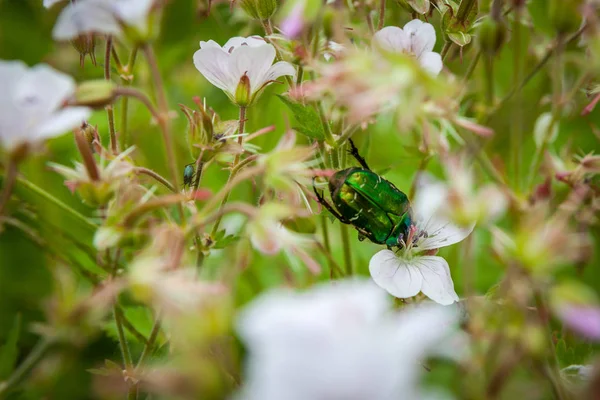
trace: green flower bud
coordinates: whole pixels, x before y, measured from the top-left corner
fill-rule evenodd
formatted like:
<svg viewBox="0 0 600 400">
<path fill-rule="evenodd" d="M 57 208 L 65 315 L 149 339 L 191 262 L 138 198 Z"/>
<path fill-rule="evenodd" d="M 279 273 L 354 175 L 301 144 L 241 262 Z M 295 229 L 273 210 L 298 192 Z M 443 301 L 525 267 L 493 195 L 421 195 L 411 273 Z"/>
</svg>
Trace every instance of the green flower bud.
<svg viewBox="0 0 600 400">
<path fill-rule="evenodd" d="M 98 79 L 96 80 L 87 81 L 78 85 L 75 94 L 75 101 L 76 105 L 87 106 L 94 108 L 102 108 L 112 103 L 115 97 L 115 91 L 117 86 L 114 82 L 102 79 Z"/>
<path fill-rule="evenodd" d="M 241 0 L 241 6 L 248 15 L 253 18 L 262 21 L 270 19 L 274 14 L 277 10 L 278 6 L 277 0 Z"/>
<path fill-rule="evenodd" d="M 234 101 L 239 107 L 245 107 L 249 106 L 252 100 L 251 91 L 251 87 L 249 78 L 246 73 L 240 79 L 236 89 Z"/>
<path fill-rule="evenodd" d="M 202 103 L 198 101 L 199 110 L 194 110 L 181 104 L 180 106 L 185 115 L 188 120 L 188 132 L 187 136 L 188 148 L 193 159 L 197 159 L 199 157 L 202 150 L 207 148 L 212 144 L 214 133 L 213 122 L 211 117 Z"/>
<path fill-rule="evenodd" d="M 548 7 L 549 19 L 551 24 L 559 34 L 564 34 L 576 31 L 582 23 L 581 7 L 583 3 L 583 0 L 550 0 Z"/>
<path fill-rule="evenodd" d="M 409 12 L 415 12 L 419 14 L 423 15 L 429 12 L 430 8 L 430 0 L 397 0 L 398 4 L 402 7 Z"/>
<path fill-rule="evenodd" d="M 83 34 L 72 40 L 71 43 L 80 55 L 80 66 L 83 68 L 85 60 L 85 56 L 89 54 L 93 65 L 96 66 L 95 49 L 95 35 L 92 33 L 88 34 Z"/>
<path fill-rule="evenodd" d="M 322 23 L 325 36 L 329 41 L 334 35 L 336 19 L 336 15 L 338 11 L 335 10 L 331 7 L 326 7 L 323 14 L 323 18 Z"/>
<path fill-rule="evenodd" d="M 506 36 L 506 25 L 501 21 L 497 21 L 491 18 L 485 18 L 478 27 L 477 36 L 478 45 L 483 52 L 491 56 L 495 55 L 499 51 L 503 44 Z"/>
</svg>

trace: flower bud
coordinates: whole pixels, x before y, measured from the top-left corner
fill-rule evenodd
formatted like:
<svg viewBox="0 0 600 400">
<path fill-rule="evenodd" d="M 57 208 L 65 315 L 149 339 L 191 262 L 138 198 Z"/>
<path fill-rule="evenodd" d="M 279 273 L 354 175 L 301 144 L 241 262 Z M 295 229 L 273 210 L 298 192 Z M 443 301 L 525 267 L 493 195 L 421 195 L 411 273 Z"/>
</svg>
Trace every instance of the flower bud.
<svg viewBox="0 0 600 400">
<path fill-rule="evenodd" d="M 506 35 L 506 27 L 503 21 L 497 21 L 492 18 L 487 18 L 478 26 L 477 38 L 480 49 L 485 53 L 491 56 L 495 55 L 500 49 L 504 42 Z"/>
<path fill-rule="evenodd" d="M 330 40 L 333 38 L 336 27 L 335 28 L 336 22 L 336 16 L 339 11 L 337 11 L 332 7 L 326 7 L 323 13 L 323 17 L 322 22 L 324 32 L 326 39 Z"/>
<path fill-rule="evenodd" d="M 249 77 L 245 73 L 240 79 L 236 89 L 234 102 L 240 107 L 246 107 L 250 105 L 252 99 L 251 96 L 251 87 Z"/>
<path fill-rule="evenodd" d="M 114 82 L 102 79 L 98 79 L 81 83 L 77 88 L 75 92 L 75 103 L 79 106 L 88 106 L 94 108 L 101 108 L 111 104 L 115 98 L 115 90 L 117 86 Z"/>
<path fill-rule="evenodd" d="M 80 35 L 70 42 L 80 55 L 80 66 L 83 68 L 85 60 L 85 56 L 89 54 L 93 65 L 96 66 L 95 49 L 95 35 L 92 33 Z"/>
<path fill-rule="evenodd" d="M 188 120 L 188 129 L 187 140 L 190 153 L 193 159 L 197 159 L 200 155 L 203 149 L 207 149 L 212 143 L 214 139 L 214 133 L 213 120 L 202 103 L 198 101 L 199 110 L 193 110 L 183 105 L 179 105 Z"/>
<path fill-rule="evenodd" d="M 583 3 L 583 0 L 550 0 L 548 6 L 549 19 L 552 26 L 553 26 L 557 33 L 564 34 L 576 31 L 582 23 L 582 17 L 580 9 Z"/>
<path fill-rule="evenodd" d="M 430 0 L 397 0 L 398 4 L 402 7 L 409 12 L 415 12 L 419 14 L 423 15 L 429 12 L 430 8 Z"/>
<path fill-rule="evenodd" d="M 278 6 L 277 0 L 241 0 L 241 6 L 248 15 L 253 18 L 262 21 L 270 19 L 274 14 L 277 10 Z"/>
</svg>

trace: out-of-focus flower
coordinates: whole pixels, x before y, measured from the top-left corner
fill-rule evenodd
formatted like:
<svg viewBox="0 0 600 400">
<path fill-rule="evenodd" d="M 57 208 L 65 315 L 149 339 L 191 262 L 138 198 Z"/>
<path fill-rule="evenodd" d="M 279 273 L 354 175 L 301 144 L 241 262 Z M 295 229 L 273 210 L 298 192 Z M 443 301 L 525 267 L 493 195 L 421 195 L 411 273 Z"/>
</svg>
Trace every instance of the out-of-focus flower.
<svg viewBox="0 0 600 400">
<path fill-rule="evenodd" d="M 396 252 L 389 250 L 383 250 L 375 254 L 370 261 L 369 268 L 371 276 L 375 282 L 393 296 L 400 298 L 406 298 L 414 296 L 421 292 L 436 302 L 445 305 L 451 304 L 459 300 L 455 291 L 448 264 L 444 258 L 438 256 L 430 255 L 437 249 L 457 243 L 466 238 L 473 230 L 474 224 L 462 227 L 453 224 L 439 212 L 445 201 L 446 189 L 442 183 L 433 183 L 420 188 L 412 205 L 413 209 L 414 223 L 408 236 L 405 240 L 404 247 Z"/>
<path fill-rule="evenodd" d="M 66 0 L 43 0 L 43 5 L 45 8 L 49 8 L 53 6 L 53 5 L 61 2 Z"/>
<path fill-rule="evenodd" d="M 594 290 L 583 284 L 577 281 L 562 281 L 554 286 L 550 292 L 550 307 L 554 314 L 569 328 L 576 333 L 588 339 L 596 341 L 600 341 L 600 306 L 598 306 L 598 298 Z"/>
<path fill-rule="evenodd" d="M 431 24 L 416 19 L 407 23 L 403 29 L 393 26 L 386 27 L 375 33 L 373 39 L 375 48 L 386 51 L 400 53 L 409 54 L 415 57 L 424 69 L 435 75 L 439 74 L 443 66 L 440 54 L 432 52 L 436 39 L 435 30 Z"/>
<path fill-rule="evenodd" d="M 11 152 L 22 146 L 29 146 L 38 144 L 46 139 L 58 136 L 79 125 L 92 113 L 88 107 L 64 107 L 65 102 L 73 95 L 76 87 L 74 80 L 69 76 L 59 72 L 43 63 L 29 69 L 22 61 L 8 61 L 0 60 L 0 143 L 5 150 Z"/>
<path fill-rule="evenodd" d="M 314 242 L 310 235 L 299 234 L 288 229 L 283 225 L 283 221 L 296 215 L 297 211 L 293 208 L 286 205 L 270 202 L 261 206 L 249 222 L 246 228 L 247 234 L 254 248 L 263 253 L 269 255 L 274 255 L 283 251 L 302 260 L 307 267 L 312 273 L 316 274 L 320 273 L 321 268 L 317 261 L 312 258 L 304 248 L 313 244 Z"/>
<path fill-rule="evenodd" d="M 564 323 L 571 329 L 585 337 L 596 341 L 600 340 L 600 307 L 573 305 L 563 305 L 559 311 L 559 316 Z"/>
<path fill-rule="evenodd" d="M 70 2 L 62 11 L 57 20 L 52 33 L 53 38 L 57 40 L 72 40 L 82 35 L 91 33 L 117 35 L 125 34 L 134 41 L 142 42 L 152 37 L 153 33 L 153 22 L 151 16 L 151 10 L 154 5 L 154 0 L 80 0 L 75 2 Z"/>
<path fill-rule="evenodd" d="M 419 382 L 421 367 L 418 363 L 430 353 L 430 349 L 456 331 L 457 316 L 454 310 L 432 305 L 408 309 L 397 315 L 391 313 L 391 305 L 384 292 L 368 281 L 347 280 L 319 285 L 303 293 L 295 293 L 289 290 L 276 290 L 263 295 L 243 310 L 238 321 L 237 330 L 250 351 L 246 368 L 247 382 L 240 396 L 245 399 L 277 400 L 324 399 L 373 399 L 382 400 L 423 398 Z"/>
<path fill-rule="evenodd" d="M 119 185 L 132 174 L 134 167 L 128 160 L 129 155 L 134 151 L 134 146 L 122 152 L 108 163 L 103 153 L 97 171 L 98 177 L 91 177 L 89 171 L 83 163 L 75 163 L 75 167 L 71 168 L 55 163 L 49 163 L 50 168 L 59 173 L 66 179 L 65 184 L 73 193 L 76 192 L 87 205 L 97 207 L 106 205 L 112 198 Z"/>
<path fill-rule="evenodd" d="M 304 17 L 304 2 L 298 2 L 293 8 L 289 14 L 282 22 L 280 27 L 283 35 L 290 39 L 293 39 L 299 36 L 303 29 L 305 24 Z"/>
<path fill-rule="evenodd" d="M 232 101 L 240 106 L 249 106 L 257 99 L 264 88 L 278 78 L 287 75 L 292 77 L 295 73 L 295 69 L 290 63 L 282 61 L 273 64 L 276 54 L 275 49 L 272 45 L 267 43 L 260 37 L 235 37 L 228 40 L 223 47 L 211 40 L 207 42 L 200 41 L 200 50 L 196 51 L 193 57 L 194 64 L 198 70 L 210 83 L 223 90 Z"/>
</svg>

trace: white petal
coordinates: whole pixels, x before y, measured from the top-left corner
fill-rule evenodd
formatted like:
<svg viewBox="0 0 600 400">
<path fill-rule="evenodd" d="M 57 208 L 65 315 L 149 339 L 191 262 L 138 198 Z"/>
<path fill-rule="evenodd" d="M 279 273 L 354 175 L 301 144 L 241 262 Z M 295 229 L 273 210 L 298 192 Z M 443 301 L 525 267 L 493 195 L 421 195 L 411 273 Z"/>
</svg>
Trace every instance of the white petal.
<svg viewBox="0 0 600 400">
<path fill-rule="evenodd" d="M 108 34 L 116 34 L 120 33 L 120 28 L 115 18 L 109 9 L 96 1 L 80 1 L 68 4 L 63 10 L 56 21 L 52 34 L 53 38 L 57 40 L 68 40 L 73 39 L 81 34 L 94 32 Z"/>
<path fill-rule="evenodd" d="M 19 108 L 24 110 L 33 117 L 44 117 L 60 107 L 64 100 L 70 96 L 75 90 L 75 83 L 73 78 L 52 68 L 45 64 L 39 64 L 30 69 L 26 75 L 20 80 L 18 85 L 15 89 L 14 96 L 14 100 Z"/>
<path fill-rule="evenodd" d="M 454 289 L 454 285 L 450 273 L 449 266 L 444 258 L 436 256 L 424 256 L 412 259 L 411 263 L 416 266 L 423 277 L 421 291 L 431 299 L 440 304 L 445 305 L 451 304 L 459 300 L 459 299 Z"/>
<path fill-rule="evenodd" d="M 250 81 L 251 93 L 253 93 L 262 86 L 265 81 L 264 78 L 267 72 L 272 65 L 276 54 L 273 46 L 269 44 L 265 44 L 256 47 L 244 46 L 240 46 L 234 49 L 230 56 L 229 71 L 231 76 L 235 81 L 236 88 L 240 78 L 246 73 Z"/>
<path fill-rule="evenodd" d="M 229 57 L 231 56 L 220 49 L 210 47 L 201 49 L 195 52 L 193 57 L 194 65 L 203 76 L 211 83 L 222 90 L 229 91 L 230 94 L 234 94 L 237 83 L 231 77 L 229 73 Z M 231 89 L 233 86 L 233 92 Z"/>
<path fill-rule="evenodd" d="M 25 118 L 21 114 L 14 101 L 14 93 L 20 81 L 27 73 L 27 67 L 22 61 L 6 61 L 0 60 L 0 140 L 5 148 L 12 148 L 14 144 L 15 136 L 21 134 L 26 123 Z"/>
<path fill-rule="evenodd" d="M 434 27 L 430 23 L 425 23 L 419 20 L 412 20 L 404 26 L 405 33 L 410 37 L 412 51 L 418 59 L 423 53 L 432 51 L 436 41 L 436 36 Z"/>
<path fill-rule="evenodd" d="M 57 136 L 63 134 L 72 129 L 78 126 L 91 115 L 91 109 L 84 107 L 69 107 L 55 113 L 49 118 L 41 123 L 32 134 L 33 138 L 40 140 Z"/>
<path fill-rule="evenodd" d="M 419 232 L 425 232 L 427 236 L 420 238 L 417 244 L 417 249 L 424 250 L 436 249 L 454 244 L 463 240 L 472 232 L 474 225 L 463 227 L 458 226 L 450 222 L 443 214 L 441 209 L 445 204 L 447 197 L 447 189 L 445 185 L 441 183 L 432 183 L 423 186 L 417 193 L 412 206 L 415 223 Z"/>
<path fill-rule="evenodd" d="M 421 289 L 423 278 L 417 267 L 411 263 L 400 258 L 393 252 L 389 250 L 381 250 L 372 257 L 369 264 L 369 269 L 371 276 L 375 283 L 392 295 L 399 298 L 407 298 L 415 296 Z"/>
<path fill-rule="evenodd" d="M 266 44 L 265 40 L 259 36 L 253 36 L 249 37 L 234 37 L 230 39 L 224 44 L 223 49 L 229 52 L 232 48 L 236 48 L 240 46 L 245 45 L 251 47 L 256 47 L 261 46 Z"/>
<path fill-rule="evenodd" d="M 220 45 L 216 42 L 213 40 L 209 40 L 208 42 L 204 41 L 200 41 L 200 48 L 202 49 L 211 48 L 215 48 L 222 49 Z"/>
<path fill-rule="evenodd" d="M 154 4 L 154 0 L 120 0 L 107 3 L 111 6 L 113 12 L 121 21 L 130 26 L 136 26 L 141 27 L 147 24 L 147 18 L 151 8 Z"/>
<path fill-rule="evenodd" d="M 395 52 L 401 52 L 410 51 L 410 41 L 408 36 L 401 28 L 393 26 L 388 26 L 376 32 L 373 38 L 375 45 L 381 46 L 384 50 Z"/>
<path fill-rule="evenodd" d="M 273 81 L 280 77 L 285 75 L 290 76 L 295 76 L 296 71 L 292 64 L 284 61 L 280 61 L 271 66 L 263 78 L 263 82 Z"/>
<path fill-rule="evenodd" d="M 43 5 L 45 8 L 49 8 L 55 4 L 59 3 L 60 2 L 64 0 L 45 0 L 43 1 Z"/>
<path fill-rule="evenodd" d="M 442 59 L 440 54 L 433 52 L 425 52 L 419 57 L 419 61 L 422 67 L 433 75 L 438 75 L 443 68 L 443 64 Z"/>
</svg>

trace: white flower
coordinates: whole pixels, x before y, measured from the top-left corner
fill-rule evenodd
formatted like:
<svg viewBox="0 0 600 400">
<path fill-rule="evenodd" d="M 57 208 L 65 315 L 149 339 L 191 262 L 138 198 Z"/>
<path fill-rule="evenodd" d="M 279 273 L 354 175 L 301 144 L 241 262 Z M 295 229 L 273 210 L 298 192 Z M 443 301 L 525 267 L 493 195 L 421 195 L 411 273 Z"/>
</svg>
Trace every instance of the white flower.
<svg viewBox="0 0 600 400">
<path fill-rule="evenodd" d="M 29 69 L 22 61 L 8 61 L 0 60 L 0 145 L 9 152 L 20 146 L 29 144 L 34 145 L 46 139 L 60 135 L 81 124 L 91 113 L 90 109 L 83 107 L 63 107 L 64 102 L 75 92 L 75 82 L 71 77 L 55 70 L 43 63 Z"/>
<path fill-rule="evenodd" d="M 369 268 L 371 276 L 376 283 L 392 295 L 399 298 L 406 298 L 414 296 L 421 292 L 436 302 L 445 305 L 451 304 L 459 300 L 455 291 L 448 264 L 444 258 L 427 254 L 434 250 L 460 242 L 472 232 L 475 224 L 465 227 L 460 227 L 451 223 L 444 215 L 439 212 L 445 202 L 447 190 L 446 186 L 440 183 L 431 183 L 420 189 L 413 204 L 413 214 L 414 224 L 405 247 L 396 253 L 390 250 L 383 250 L 374 255 L 370 261 Z"/>
<path fill-rule="evenodd" d="M 403 29 L 393 26 L 386 27 L 375 33 L 373 39 L 377 47 L 390 52 L 407 53 L 415 56 L 424 69 L 435 75 L 439 74 L 443 66 L 440 54 L 432 52 L 436 39 L 435 28 L 430 24 L 416 19 L 407 23 Z"/>
<path fill-rule="evenodd" d="M 240 395 L 245 399 L 278 400 L 334 399 L 363 400 L 421 399 L 423 394 L 419 384 L 419 377 L 424 368 L 418 363 L 430 353 L 430 349 L 455 333 L 457 318 L 456 310 L 432 305 L 408 309 L 398 314 L 391 313 L 391 305 L 385 293 L 368 281 L 348 280 L 322 284 L 300 294 L 289 290 L 274 290 L 260 297 L 242 311 L 236 328 L 249 350 L 246 372 L 247 382 Z"/>
<path fill-rule="evenodd" d="M 262 89 L 280 77 L 286 75 L 291 76 L 295 75 L 295 69 L 290 63 L 282 61 L 273 64 L 276 55 L 275 48 L 259 37 L 234 37 L 227 41 L 223 47 L 211 40 L 207 42 L 200 41 L 200 50 L 196 51 L 193 57 L 194 65 L 208 81 L 225 92 L 232 101 L 238 103 L 240 98 L 236 99 L 236 94 L 243 90 L 243 94 L 250 105 L 257 98 Z M 242 87 L 244 75 L 250 81 L 247 88 Z"/>
<path fill-rule="evenodd" d="M 52 33 L 53 38 L 57 40 L 71 40 L 83 34 L 93 33 L 118 35 L 122 33 L 122 25 L 134 28 L 140 36 L 148 36 L 150 27 L 148 17 L 155 0 L 80 0 L 69 4 L 61 11 Z"/>
</svg>

